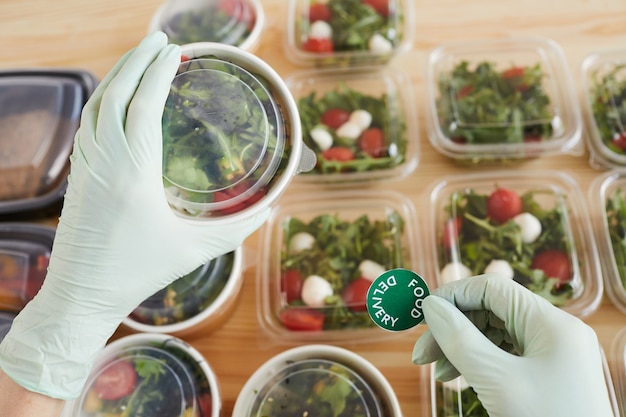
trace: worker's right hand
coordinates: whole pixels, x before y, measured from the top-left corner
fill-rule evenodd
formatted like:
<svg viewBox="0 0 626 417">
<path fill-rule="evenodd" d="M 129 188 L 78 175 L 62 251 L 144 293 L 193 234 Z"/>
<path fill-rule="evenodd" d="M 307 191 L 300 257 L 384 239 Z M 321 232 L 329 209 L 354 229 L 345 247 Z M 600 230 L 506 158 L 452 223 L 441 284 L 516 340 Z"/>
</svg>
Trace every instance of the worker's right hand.
<svg viewBox="0 0 626 417">
<path fill-rule="evenodd" d="M 479 399 L 491 417 L 536 417 L 545 416 L 590 417 L 614 417 L 603 369 L 602 354 L 597 337 L 592 328 L 579 319 L 554 306 L 514 281 L 494 275 L 483 275 L 453 282 L 436 289 L 423 301 L 423 311 L 429 328 L 416 342 L 413 352 L 413 363 L 426 364 L 436 361 L 436 378 L 445 382 L 461 374 L 476 392 Z M 509 353 L 495 344 L 503 341 L 509 342 L 514 346 L 516 354 Z"/>
</svg>

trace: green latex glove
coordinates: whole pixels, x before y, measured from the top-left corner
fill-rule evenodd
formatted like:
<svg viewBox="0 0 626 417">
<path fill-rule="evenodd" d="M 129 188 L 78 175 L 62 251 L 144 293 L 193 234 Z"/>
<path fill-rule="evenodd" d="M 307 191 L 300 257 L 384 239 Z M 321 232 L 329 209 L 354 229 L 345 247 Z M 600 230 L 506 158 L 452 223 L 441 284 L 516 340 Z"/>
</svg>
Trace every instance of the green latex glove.
<svg viewBox="0 0 626 417">
<path fill-rule="evenodd" d="M 469 385 L 473 387 L 490 417 L 536 417 L 540 416 L 595 417 L 613 417 L 613 412 L 603 370 L 601 348 L 593 330 L 582 321 L 558 308 L 514 281 L 494 275 L 483 275 L 457 281 L 436 289 L 423 303 L 423 310 L 429 329 L 416 341 L 413 352 L 413 363 L 425 364 L 437 361 L 435 374 L 438 379 L 445 381 L 462 374 Z M 519 356 L 506 352 L 498 346 L 510 344 L 515 348 Z"/>
<path fill-rule="evenodd" d="M 0 346 L 0 367 L 15 381 L 27 389 L 61 399 L 70 399 L 79 395 L 94 359 L 124 318 L 145 299 L 171 282 L 212 259 L 237 248 L 268 217 L 269 209 L 247 220 L 218 225 L 185 219 L 174 214 L 167 204 L 162 183 L 162 146 L 161 117 L 170 86 L 180 62 L 180 48 L 175 45 L 168 45 L 166 36 L 158 31 L 148 36 L 134 49 L 125 55 L 103 80 L 83 109 L 81 125 L 76 135 L 66 196 L 54 243 L 48 272 L 43 286 L 37 295 L 20 313 Z"/>
</svg>

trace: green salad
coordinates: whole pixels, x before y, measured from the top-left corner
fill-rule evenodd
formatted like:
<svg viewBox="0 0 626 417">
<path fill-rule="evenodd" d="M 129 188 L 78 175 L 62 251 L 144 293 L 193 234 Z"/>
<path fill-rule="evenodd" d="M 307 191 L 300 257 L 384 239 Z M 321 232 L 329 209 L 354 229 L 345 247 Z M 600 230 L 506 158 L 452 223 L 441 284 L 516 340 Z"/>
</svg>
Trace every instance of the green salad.
<svg viewBox="0 0 626 417">
<path fill-rule="evenodd" d="M 462 61 L 454 67 L 451 72 L 442 74 L 438 81 L 440 95 L 436 104 L 440 125 L 444 135 L 452 141 L 461 144 L 477 144 L 481 145 L 494 144 L 522 143 L 549 140 L 553 135 L 551 99 L 544 88 L 543 80 L 546 76 L 540 64 L 532 66 L 513 66 L 500 71 L 494 63 L 487 61 L 481 62 L 473 67 L 466 61 Z"/>
<path fill-rule="evenodd" d="M 320 95 L 315 91 L 297 101 L 303 132 L 303 138 L 306 145 L 317 153 L 317 164 L 310 174 L 326 174 L 364 172 L 389 169 L 402 164 L 405 160 L 408 141 L 405 121 L 399 116 L 400 112 L 397 97 L 384 94 L 377 96 L 367 95 L 352 88 L 340 81 L 335 89 Z"/>
<path fill-rule="evenodd" d="M 436 386 L 437 406 L 437 417 L 489 417 L 489 415 L 478 398 L 476 392 L 469 386 L 464 388 L 459 392 L 445 388 L 443 384 L 438 382 Z"/>
<path fill-rule="evenodd" d="M 606 202 L 607 229 L 609 233 L 610 237 L 617 270 L 623 286 L 626 290 L 626 197 L 622 189 L 617 189 L 615 192 Z"/>
<path fill-rule="evenodd" d="M 600 75 L 597 71 L 592 74 L 592 83 L 589 106 L 590 105 L 601 142 L 611 151 L 621 155 L 626 154 L 626 78 L 623 73 L 626 68 L 626 64 L 621 64 L 615 66 L 612 70 L 607 73 Z"/>
<path fill-rule="evenodd" d="M 557 306 L 564 306 L 574 295 L 574 266 L 570 255 L 574 250 L 567 231 L 567 209 L 564 202 L 565 196 L 556 194 L 551 190 L 538 189 L 520 194 L 504 187 L 495 187 L 491 194 L 480 194 L 469 188 L 452 194 L 445 211 L 446 215 L 439 228 L 438 259 L 442 277 L 446 266 L 459 262 L 467 276 L 482 274 L 492 268 L 525 286 Z M 553 200 L 549 209 L 538 202 L 542 200 Z M 466 277 L 456 276 L 452 280 Z"/>
<path fill-rule="evenodd" d="M 374 277 L 368 276 L 370 269 L 382 271 L 404 266 L 402 239 L 404 228 L 404 219 L 396 212 L 391 212 L 386 219 L 372 220 L 366 215 L 350 220 L 331 214 L 320 215 L 307 222 L 291 217 L 284 225 L 284 246 L 281 252 L 281 284 L 282 302 L 277 311 L 281 324 L 290 331 L 313 331 L 367 328 L 375 326 L 367 312 L 366 304 L 367 291 Z"/>
</svg>

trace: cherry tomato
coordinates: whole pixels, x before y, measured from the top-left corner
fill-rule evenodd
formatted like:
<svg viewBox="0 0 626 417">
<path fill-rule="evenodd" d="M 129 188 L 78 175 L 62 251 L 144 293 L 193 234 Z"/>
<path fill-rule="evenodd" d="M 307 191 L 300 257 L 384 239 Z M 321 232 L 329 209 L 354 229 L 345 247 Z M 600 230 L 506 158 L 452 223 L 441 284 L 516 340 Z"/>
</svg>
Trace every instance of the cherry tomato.
<svg viewBox="0 0 626 417">
<path fill-rule="evenodd" d="M 321 122 L 325 125 L 332 129 L 336 129 L 349 120 L 350 116 L 350 112 L 346 110 L 339 108 L 332 108 L 324 112 L 321 118 Z"/>
<path fill-rule="evenodd" d="M 449 218 L 445 223 L 442 234 L 442 245 L 445 249 L 449 249 L 456 246 L 458 243 L 458 238 L 462 225 L 462 217 Z"/>
<path fill-rule="evenodd" d="M 325 318 L 323 313 L 321 311 L 305 308 L 289 308 L 282 311 L 279 316 L 280 321 L 287 329 L 295 331 L 318 331 L 322 330 Z"/>
<path fill-rule="evenodd" d="M 200 417 L 210 417 L 212 414 L 212 398 L 211 394 L 205 392 L 201 394 L 197 398 L 198 407 L 200 411 Z"/>
<path fill-rule="evenodd" d="M 137 381 L 137 374 L 133 366 L 130 362 L 122 360 L 118 360 L 106 368 L 96 379 L 93 388 L 99 397 L 105 400 L 116 400 L 129 395 L 133 392 Z"/>
<path fill-rule="evenodd" d="M 525 68 L 523 67 L 511 67 L 501 73 L 501 77 L 506 80 L 523 77 L 525 73 Z"/>
<path fill-rule="evenodd" d="M 337 147 L 333 147 L 328 149 L 322 153 L 322 157 L 327 160 L 331 160 L 343 162 L 353 160 L 354 158 L 354 154 L 352 150 L 345 147 Z"/>
<path fill-rule="evenodd" d="M 371 6 L 378 13 L 385 17 L 389 15 L 389 0 L 362 0 L 362 3 Z"/>
<path fill-rule="evenodd" d="M 289 303 L 301 299 L 301 292 L 303 283 L 303 279 L 301 274 L 298 270 L 294 269 L 289 269 L 282 275 L 281 280 L 281 290 L 286 296 L 286 301 Z"/>
<path fill-rule="evenodd" d="M 487 214 L 490 218 L 499 223 L 504 223 L 522 212 L 522 202 L 520 196 L 514 191 L 503 188 L 498 188 L 487 198 Z"/>
<path fill-rule="evenodd" d="M 313 3 L 309 8 L 309 21 L 314 22 L 319 20 L 326 21 L 330 21 L 332 14 L 330 9 L 327 4 L 317 3 Z"/>
<path fill-rule="evenodd" d="M 533 259 L 531 266 L 530 268 L 542 270 L 549 278 L 556 278 L 560 281 L 557 287 L 570 281 L 571 277 L 571 267 L 568 254 L 559 250 L 549 249 L 537 254 Z"/>
<path fill-rule="evenodd" d="M 305 51 L 318 53 L 331 52 L 334 50 L 334 46 L 332 40 L 327 38 L 309 38 L 303 43 L 302 47 Z"/>
<path fill-rule="evenodd" d="M 385 140 L 383 131 L 379 128 L 374 127 L 366 129 L 361 135 L 358 140 L 358 144 L 359 148 L 371 156 L 375 158 L 380 157 L 386 154 Z"/>
<path fill-rule="evenodd" d="M 473 90 L 473 86 L 471 85 L 467 85 L 463 87 L 456 93 L 456 98 L 459 99 L 463 98 L 470 94 Z"/>
<path fill-rule="evenodd" d="M 372 282 L 368 278 L 361 277 L 349 283 L 346 287 L 345 287 L 342 294 L 342 298 L 345 304 L 353 311 L 366 311 L 367 309 L 366 303 L 368 291 Z"/>
<path fill-rule="evenodd" d="M 214 202 L 220 202 L 227 201 L 243 193 L 253 186 L 253 180 L 244 181 L 228 189 L 218 191 L 214 193 Z M 243 210 L 259 201 L 266 193 L 266 188 L 262 187 L 261 189 L 247 198 L 237 203 L 233 206 L 220 209 L 219 212 L 223 214 L 232 214 Z"/>
<path fill-rule="evenodd" d="M 622 132 L 620 133 L 615 135 L 612 141 L 612 143 L 622 151 L 626 150 L 626 132 Z"/>
</svg>

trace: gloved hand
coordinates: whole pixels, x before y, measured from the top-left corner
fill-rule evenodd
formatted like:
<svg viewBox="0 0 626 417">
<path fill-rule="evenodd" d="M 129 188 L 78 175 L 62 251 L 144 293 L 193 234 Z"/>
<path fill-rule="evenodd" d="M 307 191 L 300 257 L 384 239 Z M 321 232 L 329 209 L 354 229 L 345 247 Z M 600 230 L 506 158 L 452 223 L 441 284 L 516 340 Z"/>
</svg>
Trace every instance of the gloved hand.
<svg viewBox="0 0 626 417">
<path fill-rule="evenodd" d="M 491 417 L 585 416 L 612 417 L 613 412 L 603 371 L 601 349 L 595 332 L 582 321 L 558 308 L 514 281 L 494 275 L 483 275 L 453 282 L 436 289 L 424 300 L 422 307 L 429 329 L 416 341 L 413 352 L 413 363 L 425 364 L 437 361 L 435 374 L 438 379 L 447 381 L 461 374 L 477 393 L 479 399 Z M 506 352 L 495 344 L 511 341 L 519 356 Z"/>
<path fill-rule="evenodd" d="M 96 356 L 123 319 L 145 299 L 174 280 L 190 272 L 199 266 L 240 246 L 245 238 L 259 227 L 269 214 L 269 209 L 246 221 L 216 225 L 184 219 L 174 214 L 166 202 L 162 181 L 162 146 L 161 117 L 170 86 L 180 62 L 180 48 L 175 45 L 168 45 L 166 35 L 158 32 L 146 37 L 136 48 L 125 55 L 103 80 L 83 109 L 81 124 L 76 135 L 67 191 L 52 251 L 48 273 L 40 292 L 20 313 L 0 346 L 0 366 L 13 380 L 27 389 L 61 399 L 70 399 L 79 395 Z"/>
</svg>

